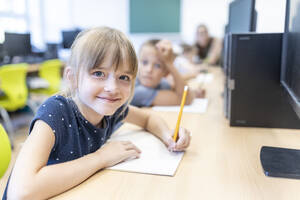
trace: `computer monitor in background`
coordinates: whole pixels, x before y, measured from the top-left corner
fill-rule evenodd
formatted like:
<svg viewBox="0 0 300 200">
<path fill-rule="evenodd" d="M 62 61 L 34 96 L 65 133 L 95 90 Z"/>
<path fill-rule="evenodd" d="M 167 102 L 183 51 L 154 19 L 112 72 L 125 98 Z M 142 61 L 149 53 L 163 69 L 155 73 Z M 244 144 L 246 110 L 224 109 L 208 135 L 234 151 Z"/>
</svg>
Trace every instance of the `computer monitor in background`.
<svg viewBox="0 0 300 200">
<path fill-rule="evenodd" d="M 224 92 L 224 112 L 227 119 L 229 116 L 229 109 L 228 104 L 229 100 L 228 87 L 229 82 L 228 78 L 229 70 L 229 61 L 230 43 L 229 39 L 231 33 L 242 33 L 255 32 L 256 30 L 257 13 L 255 10 L 255 0 L 235 0 L 229 4 L 229 10 L 228 23 L 225 28 L 225 34 L 223 42 L 223 48 L 221 58 L 221 66 L 223 70 L 226 77 Z"/>
<path fill-rule="evenodd" d="M 227 76 L 228 62 L 229 42 L 229 37 L 230 33 L 243 33 L 254 32 L 256 29 L 257 13 L 255 9 L 255 0 L 235 0 L 229 4 L 229 11 L 228 22 L 225 28 L 225 34 L 223 42 L 222 60 L 221 61 L 223 70 Z"/>
<path fill-rule="evenodd" d="M 285 89 L 291 103 L 293 107 L 299 118 L 300 118 L 300 0 L 287 0 L 286 11 L 285 27 L 285 31 L 283 37 L 282 63 L 281 70 L 281 82 Z"/>
<path fill-rule="evenodd" d="M 280 78 L 289 102 L 285 102 L 291 104 L 299 119 L 300 119 L 300 0 L 287 0 L 286 8 L 285 29 L 283 36 L 282 50 L 281 65 L 281 74 Z M 278 177 L 293 178 L 300 179 L 300 149 L 290 149 L 275 147 L 264 146 L 261 148 L 260 157 L 261 163 L 265 174 L 268 176 Z"/>
<path fill-rule="evenodd" d="M 62 40 L 63 48 L 71 48 L 72 44 L 74 41 L 76 37 L 80 32 L 82 30 L 76 29 L 74 30 L 62 31 Z"/>
<path fill-rule="evenodd" d="M 11 33 L 5 32 L 4 49 L 5 53 L 10 57 L 19 56 L 25 56 L 31 54 L 31 46 L 30 33 L 20 34 L 22 33 Z"/>
<path fill-rule="evenodd" d="M 232 2 L 231 2 L 229 6 L 229 12 L 228 27 L 227 31 L 233 33 L 235 33 L 252 32 L 256 30 L 256 25 L 257 13 L 255 10 L 255 0 L 236 0 Z"/>
</svg>

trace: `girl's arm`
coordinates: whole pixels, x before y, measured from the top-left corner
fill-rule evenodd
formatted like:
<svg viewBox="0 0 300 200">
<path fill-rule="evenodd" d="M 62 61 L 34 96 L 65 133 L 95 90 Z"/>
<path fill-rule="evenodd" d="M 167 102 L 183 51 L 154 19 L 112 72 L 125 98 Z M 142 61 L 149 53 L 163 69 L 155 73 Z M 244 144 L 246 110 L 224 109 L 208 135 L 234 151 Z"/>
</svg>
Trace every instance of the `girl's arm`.
<svg viewBox="0 0 300 200">
<path fill-rule="evenodd" d="M 166 66 L 169 73 L 173 78 L 174 82 L 174 90 L 159 90 L 157 95 L 154 99 L 153 101 L 153 105 L 180 105 L 184 87 L 186 84 L 184 80 L 178 71 L 174 66 L 174 57 L 172 49 L 172 46 L 170 42 L 166 40 L 162 40 L 157 44 L 157 48 L 160 56 Z M 186 104 L 190 104 L 193 100 L 194 96 L 193 92 L 188 92 L 188 94 L 186 100 Z"/>
<path fill-rule="evenodd" d="M 137 125 L 152 133 L 152 134 L 156 136 L 167 146 L 169 150 L 174 151 L 182 151 L 186 149 L 189 145 L 190 141 L 190 132 L 184 128 L 180 128 L 177 142 L 175 143 L 172 138 L 173 134 L 173 130 L 170 130 L 167 125 L 165 121 L 159 116 L 154 113 L 156 112 L 151 112 L 151 111 L 138 108 L 133 106 L 129 106 L 129 111 L 127 116 L 124 121 L 130 123 Z"/>
<path fill-rule="evenodd" d="M 211 65 L 216 65 L 218 60 L 220 59 L 222 48 L 222 40 L 221 42 L 218 38 L 214 38 L 213 41 L 211 48 L 209 51 L 207 58 L 204 61 L 205 63 Z"/>
<path fill-rule="evenodd" d="M 35 123 L 32 131 L 23 146 L 19 154 L 13 170 L 8 188 L 8 199 L 45 199 L 63 192 L 79 184 L 100 169 L 113 165 L 130 157 L 138 157 L 140 152 L 131 142 L 111 142 L 106 144 L 95 152 L 74 160 L 58 164 L 46 165 L 52 148 L 55 142 L 55 136 L 48 124 L 40 120 Z"/>
</svg>

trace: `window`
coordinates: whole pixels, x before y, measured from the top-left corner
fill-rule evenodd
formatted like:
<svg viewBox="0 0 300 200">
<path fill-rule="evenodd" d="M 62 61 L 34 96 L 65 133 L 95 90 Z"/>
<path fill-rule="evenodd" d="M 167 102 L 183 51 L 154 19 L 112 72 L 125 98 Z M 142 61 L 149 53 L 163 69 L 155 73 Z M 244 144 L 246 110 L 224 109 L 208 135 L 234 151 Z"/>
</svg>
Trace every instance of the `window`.
<svg viewBox="0 0 300 200">
<path fill-rule="evenodd" d="M 23 33 L 29 31 L 28 15 L 27 10 L 28 1 L 26 0 L 0 0 L 0 25 L 1 23 L 0 32 L 0 42 L 1 44 L 4 40 L 4 31 L 11 32 Z"/>
</svg>

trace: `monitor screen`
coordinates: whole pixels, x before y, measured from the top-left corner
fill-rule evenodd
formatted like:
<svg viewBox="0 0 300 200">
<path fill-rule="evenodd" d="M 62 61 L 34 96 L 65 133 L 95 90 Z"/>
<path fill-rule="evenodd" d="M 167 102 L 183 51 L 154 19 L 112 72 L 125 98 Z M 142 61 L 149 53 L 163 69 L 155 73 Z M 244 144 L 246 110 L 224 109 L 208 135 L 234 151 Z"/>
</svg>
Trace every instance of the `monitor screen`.
<svg viewBox="0 0 300 200">
<path fill-rule="evenodd" d="M 286 10 L 285 31 L 283 37 L 282 65 L 281 78 L 281 82 L 286 90 L 289 97 L 289 99 L 292 104 L 294 109 L 299 117 L 300 119 L 300 0 L 287 0 Z"/>
<path fill-rule="evenodd" d="M 76 37 L 80 32 L 82 30 L 79 30 L 75 29 L 77 30 L 62 31 L 63 48 L 71 48 L 72 45 Z"/>
<path fill-rule="evenodd" d="M 22 56 L 26 55 L 31 54 L 31 45 L 30 34 L 28 33 L 24 34 L 16 33 L 11 33 L 5 32 L 4 49 L 5 53 L 9 56 L 11 57 L 16 56 Z"/>
<path fill-rule="evenodd" d="M 255 0 L 236 0 L 232 2 L 231 2 L 229 6 L 229 16 L 228 27 L 227 31 L 233 33 L 239 33 L 246 32 L 255 31 L 256 19 L 255 2 Z"/>
</svg>

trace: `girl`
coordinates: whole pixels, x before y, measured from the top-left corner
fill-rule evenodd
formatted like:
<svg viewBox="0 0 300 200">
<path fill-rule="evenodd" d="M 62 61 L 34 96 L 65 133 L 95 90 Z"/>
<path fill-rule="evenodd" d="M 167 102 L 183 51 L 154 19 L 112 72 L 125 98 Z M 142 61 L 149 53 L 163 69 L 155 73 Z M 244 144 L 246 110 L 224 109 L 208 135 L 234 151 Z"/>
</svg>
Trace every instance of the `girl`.
<svg viewBox="0 0 300 200">
<path fill-rule="evenodd" d="M 209 34 L 207 26 L 203 24 L 199 24 L 197 28 L 196 37 L 196 42 L 195 46 L 197 49 L 196 59 L 196 63 L 199 64 L 199 63 L 211 65 L 218 65 L 220 61 L 220 59 L 222 48 L 222 43 L 218 38 L 212 37 Z"/>
<path fill-rule="evenodd" d="M 141 152 L 135 145 L 128 141 L 122 141 L 106 142 L 116 128 L 120 126 L 122 121 L 137 124 L 157 136 L 171 151 L 182 151 L 189 146 L 190 139 L 189 132 L 182 128 L 179 133 L 179 139 L 175 144 L 172 140 L 172 133 L 162 119 L 145 111 L 128 105 L 133 94 L 135 78 L 137 71 L 137 61 L 134 49 L 128 39 L 119 31 L 105 27 L 101 27 L 88 30 L 79 34 L 72 47 L 69 64 L 65 71 L 65 77 L 69 84 L 68 90 L 64 94 L 51 97 L 40 107 L 30 126 L 30 134 L 19 154 L 8 185 L 7 196 L 12 199 L 45 199 L 63 192 L 79 184 L 99 170 L 116 164 L 130 158 L 138 158 Z"/>
</svg>

